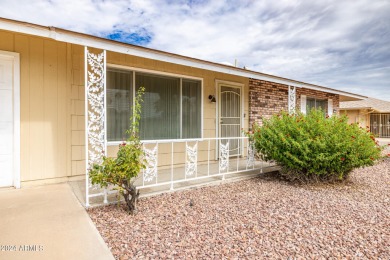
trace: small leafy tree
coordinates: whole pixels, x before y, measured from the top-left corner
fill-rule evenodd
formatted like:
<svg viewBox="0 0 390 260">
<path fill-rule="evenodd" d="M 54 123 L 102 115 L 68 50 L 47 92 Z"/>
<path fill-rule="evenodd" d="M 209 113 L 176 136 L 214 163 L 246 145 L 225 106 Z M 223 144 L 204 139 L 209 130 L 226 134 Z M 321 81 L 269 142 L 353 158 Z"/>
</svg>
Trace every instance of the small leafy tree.
<svg viewBox="0 0 390 260">
<path fill-rule="evenodd" d="M 120 143 L 116 158 L 103 157 L 103 162 L 100 164 L 94 164 L 89 171 L 89 175 L 93 184 L 98 184 L 102 187 L 106 187 L 109 185 L 113 185 L 123 197 L 130 213 L 133 213 L 136 209 L 136 202 L 139 196 L 139 192 L 134 184 L 136 178 L 141 170 L 145 168 L 145 162 L 143 158 L 144 154 L 139 137 L 139 123 L 141 115 L 141 105 L 144 88 L 142 87 L 137 92 L 134 106 L 134 110 L 130 122 L 132 122 L 127 132 L 129 136 L 126 142 Z"/>
<path fill-rule="evenodd" d="M 374 135 L 369 131 L 358 126 L 358 124 L 348 124 L 348 117 L 335 115 L 331 117 L 325 116 L 322 110 L 311 110 L 307 116 L 303 114 L 291 115 L 285 112 L 273 116 L 268 120 L 263 120 L 263 126 L 254 125 L 251 137 L 254 141 L 256 150 L 260 153 L 263 159 L 276 161 L 282 168 L 280 173 L 288 179 L 293 180 L 298 180 L 303 182 L 314 181 L 333 181 L 346 179 L 351 171 L 355 168 L 373 165 L 375 161 L 381 157 L 381 148 L 375 140 Z"/>
</svg>

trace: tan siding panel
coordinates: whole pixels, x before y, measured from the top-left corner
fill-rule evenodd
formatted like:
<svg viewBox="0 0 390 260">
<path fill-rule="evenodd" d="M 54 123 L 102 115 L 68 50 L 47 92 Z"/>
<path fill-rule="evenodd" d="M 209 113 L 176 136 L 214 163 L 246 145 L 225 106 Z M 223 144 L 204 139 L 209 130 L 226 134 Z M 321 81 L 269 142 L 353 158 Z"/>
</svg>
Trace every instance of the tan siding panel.
<svg viewBox="0 0 390 260">
<path fill-rule="evenodd" d="M 29 75 L 30 69 L 29 67 L 30 63 L 29 40 L 28 36 L 20 35 L 15 35 L 15 52 L 20 53 L 20 82 L 21 86 L 20 95 L 20 100 L 21 106 L 20 115 L 21 125 L 20 123 L 21 131 L 21 145 L 20 149 L 21 153 L 21 174 L 22 180 L 27 179 L 31 179 L 30 174 L 30 168 L 28 164 L 31 150 L 29 145 L 28 140 L 30 140 L 30 97 L 30 86 Z"/>
<path fill-rule="evenodd" d="M 67 108 L 67 102 L 68 98 L 67 93 L 67 52 L 66 43 L 58 43 L 57 52 L 57 58 L 58 64 L 57 68 L 58 74 L 57 82 L 58 86 L 57 90 L 58 92 L 57 107 L 58 118 L 57 125 L 58 133 L 56 137 L 57 139 L 57 155 L 58 161 L 57 166 L 58 176 L 68 176 L 67 167 L 67 159 L 71 159 L 67 155 L 67 149 L 64 148 L 67 146 L 67 133 L 69 125 L 67 123 L 70 119 L 70 114 Z"/>
<path fill-rule="evenodd" d="M 85 109 L 84 96 L 84 49 L 82 46 L 78 46 L 72 45 L 72 56 L 72 64 L 76 64 L 78 65 L 71 68 L 71 74 L 72 72 L 70 91 L 69 93 L 70 97 L 70 107 L 71 123 L 70 128 L 74 131 L 71 131 L 71 166 L 72 164 L 71 173 L 72 176 L 85 174 L 85 166 L 83 168 L 82 165 L 85 165 L 85 136 L 84 125 L 85 125 L 84 118 Z"/>
<path fill-rule="evenodd" d="M 70 112 L 71 110 L 71 101 L 70 96 L 71 96 L 72 74 L 73 59 L 72 58 L 72 45 L 68 43 L 66 45 L 66 97 L 67 95 L 66 104 L 66 110 L 67 115 L 66 119 L 67 125 L 66 135 L 67 139 L 66 144 L 67 142 L 66 149 L 66 154 L 67 172 L 67 176 L 71 176 L 72 174 L 71 161 L 71 126 L 72 128 L 71 118 L 72 116 Z"/>
<path fill-rule="evenodd" d="M 71 149 L 70 144 L 70 111 L 69 107 L 70 97 L 67 92 L 72 81 L 68 78 L 71 74 L 71 69 L 67 64 L 68 55 L 67 44 L 41 38 L 14 33 L 0 32 L 0 50 L 13 51 L 20 54 L 21 110 L 21 178 L 22 184 L 32 180 L 50 179 L 69 176 L 71 163 L 70 158 Z"/>
<path fill-rule="evenodd" d="M 45 142 L 44 129 L 45 122 L 44 121 L 44 104 L 43 71 L 43 40 L 38 38 L 30 38 L 30 63 L 29 65 L 30 73 L 29 77 L 31 90 L 30 93 L 30 132 L 29 139 L 20 141 L 23 143 L 29 144 L 30 148 L 29 163 L 31 174 L 28 180 L 41 179 L 44 177 L 43 170 L 44 172 L 44 146 Z M 23 175 L 21 180 L 27 180 Z"/>
<path fill-rule="evenodd" d="M 44 178 L 58 177 L 58 173 L 56 168 L 58 156 L 56 152 L 58 149 L 57 143 L 58 127 L 57 123 L 58 119 L 57 108 L 58 99 L 57 86 L 57 45 L 55 42 L 46 40 L 44 43 L 44 120 L 44 159 L 45 161 Z"/>
<path fill-rule="evenodd" d="M 13 52 L 14 50 L 14 34 L 12 33 L 7 32 L 3 31 L 0 31 L 0 50 Z"/>
</svg>

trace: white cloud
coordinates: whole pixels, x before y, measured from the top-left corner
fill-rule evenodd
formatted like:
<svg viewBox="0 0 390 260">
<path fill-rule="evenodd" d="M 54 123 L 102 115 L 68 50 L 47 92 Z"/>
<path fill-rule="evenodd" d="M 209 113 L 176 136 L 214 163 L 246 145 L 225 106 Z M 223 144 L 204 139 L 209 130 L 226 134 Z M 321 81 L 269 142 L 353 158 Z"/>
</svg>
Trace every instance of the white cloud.
<svg viewBox="0 0 390 260">
<path fill-rule="evenodd" d="M 104 36 L 116 31 L 136 33 L 143 29 L 151 36 L 151 41 L 146 46 L 149 47 L 216 62 L 227 62 L 233 65 L 236 58 L 240 65 L 263 72 L 363 94 L 390 100 L 389 67 L 390 63 L 390 20 L 387 16 L 390 12 L 390 2 L 386 0 L 371 1 L 367 0 L 345 1 L 330 0 L 322 1 L 204 1 L 155 1 L 151 0 L 137 1 L 95 1 L 91 0 L 69 1 L 27 1 L 1 0 L 0 16 L 45 25 L 50 25 L 100 36 Z"/>
</svg>

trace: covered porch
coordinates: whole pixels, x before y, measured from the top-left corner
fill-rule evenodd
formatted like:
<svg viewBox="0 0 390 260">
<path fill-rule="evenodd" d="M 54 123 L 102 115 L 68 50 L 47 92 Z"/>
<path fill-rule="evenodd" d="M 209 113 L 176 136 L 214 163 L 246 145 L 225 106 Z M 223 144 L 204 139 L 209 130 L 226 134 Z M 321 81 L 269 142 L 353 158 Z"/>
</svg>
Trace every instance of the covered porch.
<svg viewBox="0 0 390 260">
<path fill-rule="evenodd" d="M 138 72 L 134 69 L 128 72 L 122 67 L 110 64 L 111 72 L 107 70 L 107 60 L 106 51 L 84 47 L 85 83 L 85 181 L 76 181 L 71 184 L 80 200 L 87 207 L 116 201 L 116 189 L 102 189 L 91 184 L 88 174 L 88 169 L 95 163 L 101 163 L 103 156 L 116 156 L 117 147 L 122 142 L 117 140 L 120 136 L 113 137 L 111 128 L 108 129 L 108 123 L 112 125 L 119 120 L 125 121 L 126 116 L 122 115 L 113 120 L 113 108 L 119 107 L 115 113 L 129 110 L 131 99 L 122 100 L 123 93 L 134 97 L 138 81 L 141 80 L 142 84 L 158 80 L 158 87 L 172 89 L 178 86 L 179 107 L 175 110 L 166 110 L 175 113 L 180 112 L 178 129 L 174 130 L 177 137 L 151 140 L 150 135 L 145 140 L 141 137 L 146 161 L 146 169 L 140 173 L 135 183 L 143 195 L 169 191 L 233 179 L 252 177 L 266 169 L 270 170 L 273 164 L 261 161 L 255 154 L 254 145 L 240 130 L 249 122 L 246 116 L 244 84 L 231 84 L 225 87 L 229 82 L 216 80 L 217 104 L 209 102 L 204 104 L 205 97 L 203 78 L 198 78 L 196 83 L 192 81 L 184 86 L 185 76 L 176 79 L 171 75 L 160 76 Z M 117 94 L 121 94 L 121 98 L 118 104 L 108 103 L 107 99 L 112 100 L 112 91 L 108 91 L 107 84 L 109 80 L 109 85 L 119 81 L 130 86 L 129 90 L 115 90 Z M 289 107 L 292 111 L 295 103 L 295 87 L 290 87 L 289 92 Z M 148 113 L 149 119 L 151 112 L 155 117 L 160 112 L 153 107 L 153 102 L 144 106 Z M 183 104 L 189 98 L 183 94 L 187 89 L 191 89 L 188 94 L 195 102 Z M 151 86 L 154 96 L 165 94 Z M 184 125 L 183 122 L 197 120 L 197 123 Z M 177 101 L 168 99 L 164 104 L 170 104 Z M 154 128 L 162 127 L 160 120 Z M 221 106 L 222 101 L 227 102 L 226 106 Z M 210 128 L 212 121 L 216 128 Z M 149 77 L 148 81 L 144 81 L 145 77 Z M 203 117 L 207 112 L 208 118 Z M 141 126 L 141 135 L 144 134 Z M 224 90 L 226 95 L 221 95 Z M 189 110 L 184 114 L 184 109 Z M 218 105 L 218 97 L 221 101 Z"/>
</svg>

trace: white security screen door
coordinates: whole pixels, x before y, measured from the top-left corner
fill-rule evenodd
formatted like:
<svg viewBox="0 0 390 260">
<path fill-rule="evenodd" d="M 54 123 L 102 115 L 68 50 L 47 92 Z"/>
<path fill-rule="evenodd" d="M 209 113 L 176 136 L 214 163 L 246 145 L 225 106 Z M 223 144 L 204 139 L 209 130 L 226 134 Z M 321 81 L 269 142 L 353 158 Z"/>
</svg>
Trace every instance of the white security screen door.
<svg viewBox="0 0 390 260">
<path fill-rule="evenodd" d="M 390 114 L 370 114 L 370 131 L 377 136 L 381 138 L 386 138 L 390 137 Z"/>
<path fill-rule="evenodd" d="M 221 84 L 220 86 L 219 97 L 219 136 L 222 138 L 241 137 L 241 106 L 242 108 L 241 99 L 241 88 L 239 87 Z M 236 156 L 241 154 L 241 141 L 238 139 L 229 139 L 229 156 Z M 224 140 L 222 139 L 221 144 L 227 144 L 228 140 Z"/>
<path fill-rule="evenodd" d="M 13 95 L 13 60 L 5 58 L 0 55 L 0 187 L 13 186 L 13 177 L 14 168 L 13 170 L 14 134 L 14 126 Z"/>
</svg>

